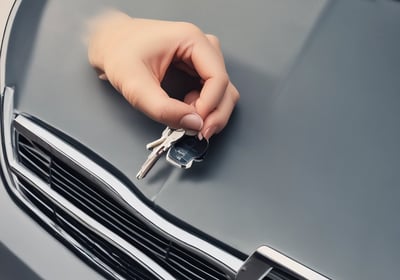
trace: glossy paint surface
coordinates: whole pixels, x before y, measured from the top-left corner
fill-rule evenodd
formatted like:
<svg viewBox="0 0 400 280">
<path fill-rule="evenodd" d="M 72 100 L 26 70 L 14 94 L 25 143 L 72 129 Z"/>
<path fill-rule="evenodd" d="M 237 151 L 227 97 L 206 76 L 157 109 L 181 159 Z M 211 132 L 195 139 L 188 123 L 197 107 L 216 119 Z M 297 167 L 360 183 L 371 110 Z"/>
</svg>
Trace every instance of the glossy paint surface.
<svg viewBox="0 0 400 280">
<path fill-rule="evenodd" d="M 48 1 L 37 7 L 27 6 L 22 10 L 13 32 L 7 68 L 7 83 L 16 86 L 16 105 L 18 110 L 31 114 L 59 129 L 91 149 L 121 172 L 149 199 L 178 218 L 245 254 L 250 254 L 260 245 L 265 244 L 332 278 L 345 279 L 393 278 L 400 255 L 398 235 L 400 228 L 394 221 L 399 210 L 398 171 L 400 154 L 398 126 L 400 101 L 398 95 L 400 85 L 394 75 L 400 66 L 397 51 L 400 47 L 398 29 L 400 7 L 396 2 L 339 1 L 331 2 L 315 26 L 326 1 L 304 1 L 229 1 L 230 5 L 213 1 L 150 1 L 134 3 L 127 1 Z M 229 74 L 243 96 L 227 128 L 219 135 L 211 139 L 209 151 L 206 159 L 189 170 L 179 170 L 160 160 L 145 180 L 137 182 L 135 175 L 146 156 L 145 144 L 157 137 L 163 128 L 133 109 L 105 82 L 99 81 L 87 62 L 85 46 L 82 39 L 86 21 L 104 7 L 117 7 L 134 16 L 189 21 L 220 38 Z M 45 245 L 49 237 L 14 206 L 7 196 L 0 195 L 9 209 L 1 212 L 5 220 L 10 213 L 24 217 L 24 224 L 32 224 Z M 179 83 L 179 73 L 171 73 L 165 84 L 171 94 L 181 95 L 189 85 Z M 57 241 L 49 242 L 56 256 L 62 254 L 71 255 Z M 26 259 L 38 270 L 46 273 L 39 260 Z M 77 259 L 66 257 L 74 266 L 85 268 Z M 7 237 L 10 243 L 24 237 L 22 231 L 17 238 Z"/>
</svg>

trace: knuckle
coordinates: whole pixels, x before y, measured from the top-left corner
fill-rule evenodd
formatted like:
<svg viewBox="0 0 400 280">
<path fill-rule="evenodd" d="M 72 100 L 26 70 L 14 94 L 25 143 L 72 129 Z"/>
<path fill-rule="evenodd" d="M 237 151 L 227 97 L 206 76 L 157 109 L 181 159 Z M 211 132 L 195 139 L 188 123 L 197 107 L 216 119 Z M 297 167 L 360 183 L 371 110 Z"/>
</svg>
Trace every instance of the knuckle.
<svg viewBox="0 0 400 280">
<path fill-rule="evenodd" d="M 214 46 L 218 48 L 220 47 L 220 41 L 218 37 L 213 34 L 208 34 L 206 35 L 210 43 Z"/>
<path fill-rule="evenodd" d="M 239 101 L 240 97 L 240 93 L 239 92 L 236 88 L 237 87 L 232 86 L 231 96 L 232 98 L 233 103 L 235 104 Z"/>
<path fill-rule="evenodd" d="M 185 35 L 201 34 L 202 32 L 199 27 L 192 23 L 188 22 L 178 22 L 179 27 L 182 33 L 187 34 Z"/>
<path fill-rule="evenodd" d="M 221 73 L 218 77 L 218 78 L 223 86 L 224 86 L 225 90 L 228 86 L 230 81 L 229 78 L 228 74 L 225 72 L 226 73 Z"/>
</svg>

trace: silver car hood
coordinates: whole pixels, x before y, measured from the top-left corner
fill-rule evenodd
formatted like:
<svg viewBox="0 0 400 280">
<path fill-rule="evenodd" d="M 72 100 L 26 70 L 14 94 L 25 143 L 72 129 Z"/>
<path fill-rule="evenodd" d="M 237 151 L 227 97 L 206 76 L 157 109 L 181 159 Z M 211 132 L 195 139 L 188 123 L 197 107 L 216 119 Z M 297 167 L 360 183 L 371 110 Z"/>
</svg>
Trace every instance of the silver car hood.
<svg viewBox="0 0 400 280">
<path fill-rule="evenodd" d="M 144 3 L 93 1 L 54 1 L 23 5 L 13 28 L 7 63 L 6 83 L 16 88 L 16 108 L 60 130 L 89 148 L 121 172 L 152 202 L 172 215 L 245 254 L 250 254 L 259 246 L 265 244 L 330 277 L 352 279 L 384 278 L 394 271 L 389 268 L 400 260 L 399 226 L 394 215 L 400 211 L 398 200 L 400 194 L 398 168 L 400 134 L 393 129 L 399 117 L 397 105 L 389 98 L 382 100 L 380 95 L 368 96 L 370 104 L 380 104 L 371 108 L 387 114 L 386 126 L 377 125 L 375 115 L 365 111 L 368 105 L 359 107 L 359 96 L 344 96 L 344 92 L 334 93 L 334 85 L 321 94 L 310 77 L 313 69 L 299 73 L 294 70 L 308 61 L 306 51 L 298 55 L 325 2 L 311 1 L 258 1 L 251 3 L 232 0 L 228 6 L 214 2 L 148 1 Z M 230 76 L 241 93 L 241 99 L 226 129 L 212 139 L 206 161 L 194 165 L 191 170 L 180 170 L 160 160 L 145 180 L 137 181 L 135 176 L 146 155 L 145 144 L 159 136 L 163 128 L 134 109 L 106 82 L 98 80 L 95 72 L 88 64 L 83 32 L 86 21 L 105 6 L 119 7 L 134 16 L 192 21 L 206 32 L 214 33 L 220 38 Z M 173 72 L 166 86 L 175 94 L 186 90 Z M 378 150 L 370 150 L 377 142 L 383 141 Z M 373 266 L 376 258 L 380 259 L 378 268 Z M 306 43 L 312 47 L 312 35 Z M 305 88 L 296 88 L 301 80 Z M 328 15 L 320 21 L 330 21 Z M 377 135 L 386 135 L 383 140 Z M 285 81 L 288 71 L 290 79 Z"/>
</svg>

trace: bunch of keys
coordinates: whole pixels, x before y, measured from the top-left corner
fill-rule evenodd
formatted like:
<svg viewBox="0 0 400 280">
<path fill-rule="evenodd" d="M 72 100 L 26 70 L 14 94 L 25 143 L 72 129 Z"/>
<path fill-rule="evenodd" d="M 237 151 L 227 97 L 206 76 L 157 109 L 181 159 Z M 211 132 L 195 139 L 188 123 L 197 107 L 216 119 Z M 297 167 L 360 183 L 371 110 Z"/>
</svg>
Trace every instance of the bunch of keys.
<svg viewBox="0 0 400 280">
<path fill-rule="evenodd" d="M 161 156 L 163 154 L 167 152 L 166 158 L 168 162 L 178 167 L 187 169 L 191 167 L 193 162 L 203 160 L 205 154 L 208 148 L 208 141 L 204 137 L 201 141 L 196 135 L 189 134 L 183 129 L 176 129 L 176 130 L 166 127 L 162 133 L 160 138 L 147 144 L 146 147 L 148 150 L 152 150 L 136 176 L 137 179 L 143 179 Z"/>
</svg>

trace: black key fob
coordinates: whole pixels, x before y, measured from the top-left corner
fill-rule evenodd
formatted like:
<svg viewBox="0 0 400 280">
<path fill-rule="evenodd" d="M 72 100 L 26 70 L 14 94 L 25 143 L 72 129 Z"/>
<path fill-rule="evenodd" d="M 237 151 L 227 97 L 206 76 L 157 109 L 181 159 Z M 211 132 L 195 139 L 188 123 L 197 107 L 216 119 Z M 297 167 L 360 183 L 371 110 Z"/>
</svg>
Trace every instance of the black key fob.
<svg viewBox="0 0 400 280">
<path fill-rule="evenodd" d="M 166 157 L 167 161 L 176 166 L 182 168 L 187 169 L 191 167 L 194 161 L 202 161 L 207 151 L 209 144 L 208 140 L 204 138 L 201 140 L 196 136 L 185 135 L 171 146 L 168 152 Z"/>
</svg>

